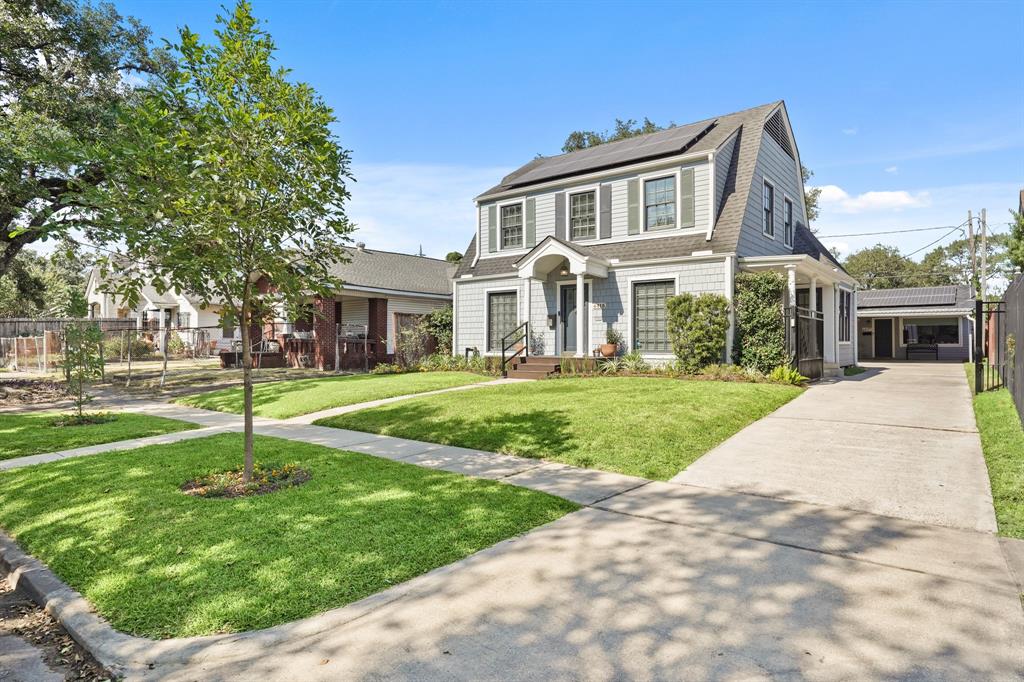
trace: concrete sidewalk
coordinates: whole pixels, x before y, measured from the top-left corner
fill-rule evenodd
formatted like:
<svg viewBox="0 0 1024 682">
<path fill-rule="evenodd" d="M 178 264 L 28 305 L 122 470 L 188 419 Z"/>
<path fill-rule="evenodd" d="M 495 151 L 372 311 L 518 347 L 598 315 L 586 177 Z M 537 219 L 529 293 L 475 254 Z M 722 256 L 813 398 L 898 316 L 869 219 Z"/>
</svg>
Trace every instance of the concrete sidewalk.
<svg viewBox="0 0 1024 682">
<path fill-rule="evenodd" d="M 961 363 L 893 363 L 869 365 L 871 371 L 839 382 L 815 386 L 777 411 L 743 430 L 672 478 L 674 482 L 847 508 L 945 526 L 995 533 L 996 527 L 989 482 L 964 371 Z"/>
</svg>

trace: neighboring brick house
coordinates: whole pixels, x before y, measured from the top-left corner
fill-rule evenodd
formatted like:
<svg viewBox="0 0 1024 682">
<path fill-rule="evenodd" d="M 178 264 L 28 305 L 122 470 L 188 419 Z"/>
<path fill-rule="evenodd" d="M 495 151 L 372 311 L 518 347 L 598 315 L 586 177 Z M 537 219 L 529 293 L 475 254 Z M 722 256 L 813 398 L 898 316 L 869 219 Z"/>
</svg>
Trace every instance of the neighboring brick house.
<svg viewBox="0 0 1024 682">
<path fill-rule="evenodd" d="M 732 299 L 737 271 L 773 269 L 787 274 L 790 303 L 812 310 L 819 330 L 817 366 L 821 372 L 856 363 L 854 314 L 855 282 L 807 228 L 800 160 L 784 102 L 780 102 L 562 155 L 534 159 L 476 198 L 478 228 L 454 277 L 455 350 L 476 349 L 487 355 L 500 355 L 503 336 L 529 322 L 532 353 L 543 356 L 589 356 L 612 328 L 621 334 L 627 346 L 656 362 L 671 355 L 665 320 L 665 299 L 680 292 L 715 292 Z"/>
</svg>

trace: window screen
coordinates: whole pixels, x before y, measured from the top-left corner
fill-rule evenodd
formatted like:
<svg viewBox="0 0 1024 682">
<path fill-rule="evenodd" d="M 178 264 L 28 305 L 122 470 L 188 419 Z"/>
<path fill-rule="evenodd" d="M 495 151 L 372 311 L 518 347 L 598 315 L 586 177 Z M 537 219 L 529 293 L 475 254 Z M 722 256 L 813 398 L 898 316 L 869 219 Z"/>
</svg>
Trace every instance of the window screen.
<svg viewBox="0 0 1024 682">
<path fill-rule="evenodd" d="M 523 208 L 522 204 L 515 204 L 501 207 L 501 244 L 503 249 L 508 248 L 517 248 L 523 246 Z"/>
<path fill-rule="evenodd" d="M 675 200 L 675 176 L 645 181 L 644 185 L 645 195 L 646 230 L 670 229 L 675 226 L 676 207 Z"/>
<path fill-rule="evenodd" d="M 849 342 L 851 339 L 851 308 L 852 296 L 851 292 L 840 290 L 839 295 L 839 342 Z"/>
<path fill-rule="evenodd" d="M 573 240 L 591 238 L 596 237 L 596 196 L 594 190 L 570 195 L 570 218 L 571 236 Z"/>
<path fill-rule="evenodd" d="M 763 209 L 764 219 L 763 230 L 765 235 L 774 237 L 774 187 L 767 182 L 764 182 L 763 189 Z"/>
<path fill-rule="evenodd" d="M 956 345 L 960 343 L 959 332 L 959 318 L 916 318 L 916 319 L 903 319 L 903 341 L 904 345 L 920 343 L 925 344 L 951 344 Z"/>
<path fill-rule="evenodd" d="M 793 244 L 793 204 L 790 200 L 786 199 L 784 205 L 785 209 L 784 222 L 784 240 L 785 245 L 790 246 Z"/>
<path fill-rule="evenodd" d="M 671 352 L 667 329 L 667 299 L 674 294 L 674 282 L 670 280 L 664 281 L 634 283 L 633 304 L 634 349 L 644 352 Z"/>
<path fill-rule="evenodd" d="M 488 350 L 498 352 L 502 350 L 502 338 L 517 328 L 517 292 L 498 292 L 488 294 Z"/>
</svg>

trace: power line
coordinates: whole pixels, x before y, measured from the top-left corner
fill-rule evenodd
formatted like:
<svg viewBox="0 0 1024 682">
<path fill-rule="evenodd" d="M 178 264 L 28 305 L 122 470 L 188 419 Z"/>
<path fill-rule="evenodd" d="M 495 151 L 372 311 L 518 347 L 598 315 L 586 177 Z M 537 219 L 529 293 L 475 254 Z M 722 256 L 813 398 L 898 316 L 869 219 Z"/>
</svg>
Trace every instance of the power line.
<svg viewBox="0 0 1024 682">
<path fill-rule="evenodd" d="M 942 241 L 947 237 L 955 232 L 959 230 L 961 231 L 962 226 L 957 226 L 948 232 L 944 234 L 939 238 L 920 248 L 908 254 L 905 254 L 905 257 L 908 258 L 928 248 L 937 244 Z"/>
<path fill-rule="evenodd" d="M 963 226 L 947 226 L 941 226 L 918 228 L 900 229 L 896 230 L 846 234 L 828 235 L 820 235 L 819 239 L 831 238 L 854 237 L 882 235 L 938 230 L 945 229 L 958 228 Z"/>
</svg>

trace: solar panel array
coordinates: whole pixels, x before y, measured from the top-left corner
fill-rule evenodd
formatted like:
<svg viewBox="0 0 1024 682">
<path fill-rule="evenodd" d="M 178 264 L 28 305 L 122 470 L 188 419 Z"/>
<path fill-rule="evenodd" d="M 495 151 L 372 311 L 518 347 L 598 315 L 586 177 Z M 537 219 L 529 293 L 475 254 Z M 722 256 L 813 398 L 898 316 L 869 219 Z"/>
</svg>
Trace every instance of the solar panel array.
<svg viewBox="0 0 1024 682">
<path fill-rule="evenodd" d="M 673 128 L 657 133 L 630 138 L 542 160 L 518 175 L 514 173 L 506 177 L 502 184 L 508 186 L 518 186 L 587 171 L 660 156 L 681 150 L 714 125 L 715 121 L 704 121 Z"/>
<path fill-rule="evenodd" d="M 899 307 L 955 305 L 957 296 L 957 286 L 952 286 L 862 291 L 858 293 L 858 307 L 867 308 L 882 308 Z"/>
</svg>

